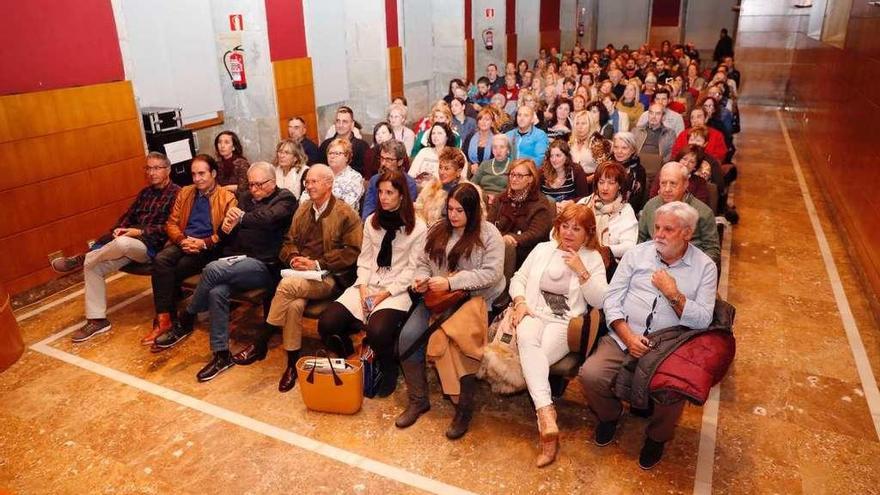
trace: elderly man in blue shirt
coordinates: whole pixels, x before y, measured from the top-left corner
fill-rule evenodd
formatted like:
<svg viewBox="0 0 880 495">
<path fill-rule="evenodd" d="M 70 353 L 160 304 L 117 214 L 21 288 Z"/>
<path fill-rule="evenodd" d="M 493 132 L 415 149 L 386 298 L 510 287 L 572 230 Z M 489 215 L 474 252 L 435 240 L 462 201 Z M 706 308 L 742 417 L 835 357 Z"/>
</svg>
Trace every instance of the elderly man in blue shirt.
<svg viewBox="0 0 880 495">
<path fill-rule="evenodd" d="M 692 206 L 679 201 L 673 201 L 658 208 L 655 215 L 653 240 L 637 245 L 623 256 L 608 289 L 604 309 L 610 333 L 601 339 L 594 354 L 587 359 L 579 374 L 589 406 L 600 419 L 595 434 L 595 443 L 600 446 L 608 445 L 613 439 L 623 408 L 611 387 L 627 353 L 638 359 L 650 352 L 648 334 L 665 328 L 680 325 L 696 329 L 708 327 L 712 319 L 716 294 L 717 270 L 713 260 L 689 242 L 696 227 L 699 213 Z M 671 404 L 654 403 L 654 411 L 647 429 L 645 442 L 640 454 L 639 465 L 644 469 L 650 469 L 661 460 L 665 442 L 670 440 L 684 407 L 684 401 Z"/>
</svg>

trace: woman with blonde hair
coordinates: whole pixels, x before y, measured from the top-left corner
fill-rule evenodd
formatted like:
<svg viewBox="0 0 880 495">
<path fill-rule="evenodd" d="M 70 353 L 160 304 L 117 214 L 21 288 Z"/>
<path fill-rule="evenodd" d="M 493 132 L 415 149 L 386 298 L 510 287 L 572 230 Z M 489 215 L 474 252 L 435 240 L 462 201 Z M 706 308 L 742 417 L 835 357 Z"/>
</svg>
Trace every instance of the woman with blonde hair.
<svg viewBox="0 0 880 495">
<path fill-rule="evenodd" d="M 295 198 L 299 198 L 304 190 L 303 182 L 305 178 L 305 174 L 309 167 L 307 164 L 308 159 L 301 145 L 289 139 L 284 139 L 277 144 L 276 149 L 276 155 L 272 163 L 275 170 L 276 184 L 279 188 L 283 188 L 289 190 Z"/>
<path fill-rule="evenodd" d="M 402 142 L 405 146 L 408 155 L 412 155 L 412 151 L 415 141 L 415 133 L 409 128 L 406 125 L 408 111 L 407 107 L 399 103 L 393 103 L 388 107 L 387 114 L 387 120 L 391 127 L 395 139 Z"/>
<path fill-rule="evenodd" d="M 611 147 L 599 133 L 599 122 L 594 113 L 586 110 L 574 114 L 574 121 L 573 130 L 569 140 L 569 145 L 573 162 L 580 166 L 587 178 L 588 183 L 592 183 L 592 178 L 598 163 L 607 158 Z"/>
<path fill-rule="evenodd" d="M 440 100 L 433 106 L 428 118 L 420 123 L 420 129 L 416 136 L 413 148 L 410 157 L 415 158 L 420 150 L 429 145 L 430 137 L 430 131 L 435 124 L 445 124 L 451 128 L 453 117 L 452 112 L 448 104 L 444 101 Z M 454 139 L 454 143 L 452 139 L 449 144 L 451 146 L 460 147 L 461 143 L 459 135 L 453 131 Z M 421 128 L 422 124 L 425 128 Z"/>
<path fill-rule="evenodd" d="M 514 304 L 511 325 L 516 329 L 517 345 L 524 378 L 536 411 L 541 450 L 536 462 L 537 467 L 544 467 L 554 462 L 559 451 L 559 430 L 548 377 L 550 367 L 569 353 L 567 330 L 570 319 L 583 315 L 591 307 L 601 308 L 608 288 L 604 262 L 599 250 L 599 243 L 593 211 L 584 205 L 571 204 L 564 208 L 554 223 L 553 240 L 537 244 L 511 279 L 509 292 Z"/>
<path fill-rule="evenodd" d="M 645 110 L 644 106 L 640 100 L 640 90 L 638 82 L 634 80 L 630 80 L 626 85 L 625 89 L 623 94 L 616 104 L 618 111 L 627 115 L 631 123 L 637 122 Z"/>
</svg>

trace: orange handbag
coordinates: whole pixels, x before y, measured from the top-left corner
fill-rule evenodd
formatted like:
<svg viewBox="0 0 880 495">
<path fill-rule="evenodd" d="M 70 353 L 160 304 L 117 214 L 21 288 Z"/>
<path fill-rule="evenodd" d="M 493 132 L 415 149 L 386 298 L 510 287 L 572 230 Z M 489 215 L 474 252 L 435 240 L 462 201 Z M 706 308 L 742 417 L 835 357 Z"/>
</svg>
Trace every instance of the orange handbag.
<svg viewBox="0 0 880 495">
<path fill-rule="evenodd" d="M 469 295 L 467 291 L 459 289 L 454 291 L 446 290 L 437 291 L 429 290 L 424 294 L 424 301 L 425 305 L 432 314 L 436 315 L 440 314 L 466 299 Z"/>
<path fill-rule="evenodd" d="M 303 402 L 309 410 L 323 412 L 341 414 L 354 414 L 360 410 L 363 402 L 363 371 L 362 362 L 358 359 L 338 360 L 327 357 L 307 356 L 299 359 L 296 365 Z"/>
</svg>

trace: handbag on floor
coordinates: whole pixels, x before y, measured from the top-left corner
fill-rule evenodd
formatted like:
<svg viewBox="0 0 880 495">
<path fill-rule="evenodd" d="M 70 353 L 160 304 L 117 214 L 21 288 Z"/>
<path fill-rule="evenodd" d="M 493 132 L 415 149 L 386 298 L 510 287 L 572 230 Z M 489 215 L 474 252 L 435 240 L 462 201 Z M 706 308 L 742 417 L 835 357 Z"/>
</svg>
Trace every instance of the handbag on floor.
<svg viewBox="0 0 880 495">
<path fill-rule="evenodd" d="M 354 414 L 360 410 L 363 402 L 363 390 L 364 384 L 363 365 L 360 359 L 332 359 L 326 356 L 309 356 L 300 358 L 296 365 L 303 402 L 309 410 L 340 414 Z"/>
<path fill-rule="evenodd" d="M 516 334 L 510 322 L 514 311 L 512 307 L 509 307 L 490 324 L 488 335 L 490 340 L 485 349 L 477 377 L 490 383 L 492 391 L 499 394 L 512 394 L 527 389 L 518 352 Z"/>
</svg>

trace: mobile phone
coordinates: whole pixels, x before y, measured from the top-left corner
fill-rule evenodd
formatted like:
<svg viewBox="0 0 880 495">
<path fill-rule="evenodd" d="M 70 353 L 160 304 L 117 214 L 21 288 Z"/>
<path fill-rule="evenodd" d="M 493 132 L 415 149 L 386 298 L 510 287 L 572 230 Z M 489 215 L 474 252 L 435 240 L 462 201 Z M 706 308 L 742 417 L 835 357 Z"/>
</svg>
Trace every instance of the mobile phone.
<svg viewBox="0 0 880 495">
<path fill-rule="evenodd" d="M 373 296 L 367 296 L 365 299 L 365 305 L 368 312 L 372 311 L 375 305 L 374 299 Z"/>
</svg>

